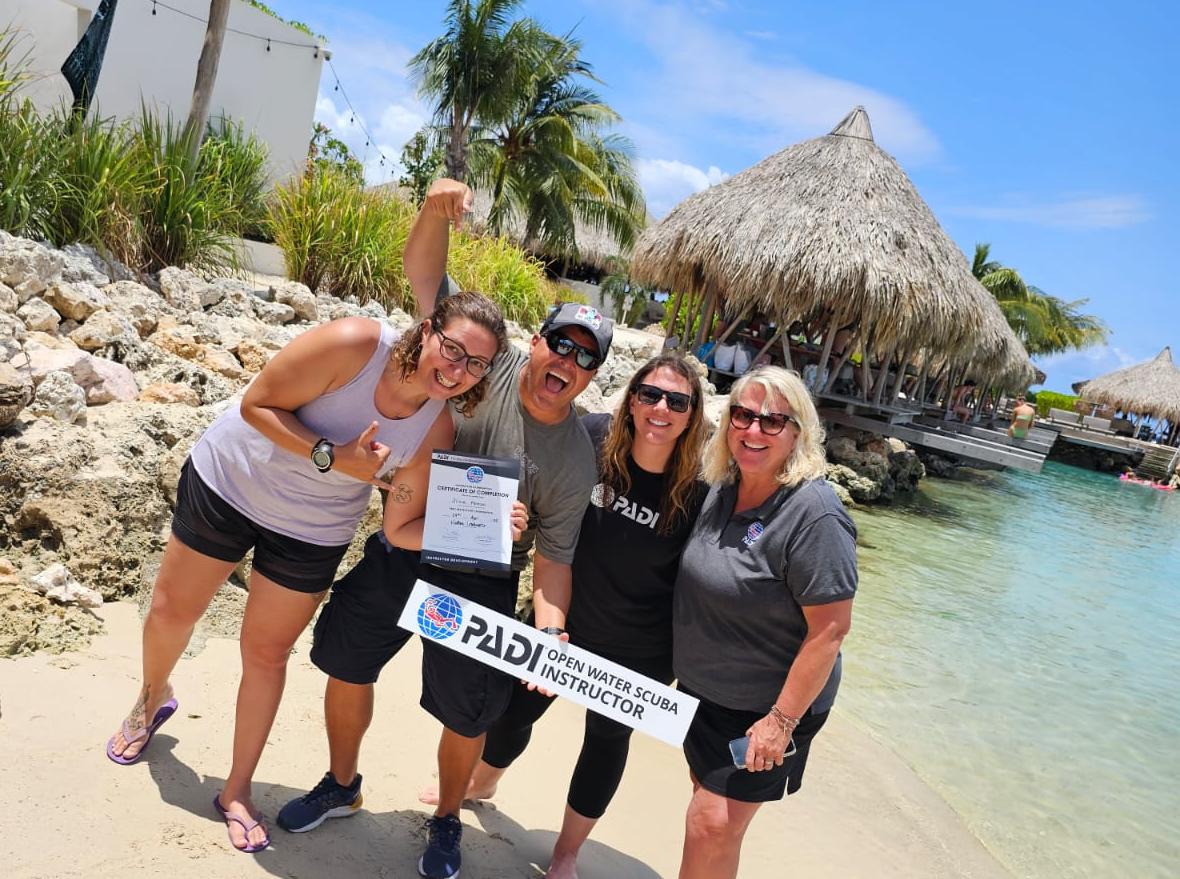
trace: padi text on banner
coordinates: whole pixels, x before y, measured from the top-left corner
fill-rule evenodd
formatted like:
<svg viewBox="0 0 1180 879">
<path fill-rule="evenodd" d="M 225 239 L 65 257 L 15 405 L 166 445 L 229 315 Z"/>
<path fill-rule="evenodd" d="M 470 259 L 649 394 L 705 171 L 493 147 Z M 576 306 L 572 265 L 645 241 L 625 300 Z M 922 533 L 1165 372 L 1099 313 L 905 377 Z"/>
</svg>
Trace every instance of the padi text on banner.
<svg viewBox="0 0 1180 879">
<path fill-rule="evenodd" d="M 581 648 L 542 633 L 532 627 L 418 579 L 398 621 L 400 626 L 492 667 L 529 682 L 672 745 L 681 745 L 697 707 L 698 700 Z"/>
<path fill-rule="evenodd" d="M 483 570 L 505 572 L 511 569 L 512 538 L 510 521 L 512 506 L 518 496 L 519 461 L 438 451 L 433 451 L 431 461 L 421 556 L 423 562 L 446 566 L 472 567 Z"/>
</svg>

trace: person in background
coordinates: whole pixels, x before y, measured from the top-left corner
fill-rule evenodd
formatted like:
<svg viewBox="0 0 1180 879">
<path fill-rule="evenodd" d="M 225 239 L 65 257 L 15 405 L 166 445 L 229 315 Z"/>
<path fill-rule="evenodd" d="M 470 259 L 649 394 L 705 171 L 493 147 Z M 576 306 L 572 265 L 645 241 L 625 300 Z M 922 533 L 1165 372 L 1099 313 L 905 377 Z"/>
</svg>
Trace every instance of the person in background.
<svg viewBox="0 0 1180 879">
<path fill-rule="evenodd" d="M 1008 431 L 1008 435 L 1013 438 L 1022 439 L 1026 438 L 1030 429 L 1035 422 L 1036 414 L 1036 409 L 1027 403 L 1025 395 L 1021 394 L 1016 397 L 1012 418 Z"/>
<path fill-rule="evenodd" d="M 745 832 L 762 804 L 799 790 L 812 740 L 827 720 L 840 680 L 840 646 L 851 625 L 852 605 L 857 586 L 856 528 L 824 476 L 823 430 L 809 392 L 797 374 L 778 367 L 762 367 L 735 381 L 725 413 L 704 454 L 704 475 L 711 486 L 683 554 L 675 586 L 673 618 L 674 670 L 681 690 L 701 700 L 684 743 L 693 791 L 687 811 L 680 879 L 735 879 Z"/>
<path fill-rule="evenodd" d="M 972 379 L 968 379 L 961 385 L 955 388 L 951 396 L 951 414 L 958 417 L 961 422 L 965 424 L 973 414 L 971 400 L 976 388 L 976 382 Z"/>
<path fill-rule="evenodd" d="M 633 376 L 614 416 L 603 414 L 583 417 L 597 450 L 599 481 L 589 496 L 573 567 L 573 597 L 566 625 L 571 642 L 664 684 L 672 682 L 672 592 L 681 552 L 699 511 L 705 487 L 696 477 L 707 431 L 701 410 L 702 390 L 699 377 L 683 357 L 664 354 L 645 363 Z M 575 879 L 577 854 L 615 795 L 626 765 L 632 728 L 587 710 L 583 743 L 571 778 L 562 825 L 546 876 L 550 879 Z M 519 684 L 503 717 L 489 731 L 482 757 L 466 797 L 483 800 L 494 795 L 499 779 L 528 746 L 533 725 L 553 703 L 553 698 Z"/>
</svg>

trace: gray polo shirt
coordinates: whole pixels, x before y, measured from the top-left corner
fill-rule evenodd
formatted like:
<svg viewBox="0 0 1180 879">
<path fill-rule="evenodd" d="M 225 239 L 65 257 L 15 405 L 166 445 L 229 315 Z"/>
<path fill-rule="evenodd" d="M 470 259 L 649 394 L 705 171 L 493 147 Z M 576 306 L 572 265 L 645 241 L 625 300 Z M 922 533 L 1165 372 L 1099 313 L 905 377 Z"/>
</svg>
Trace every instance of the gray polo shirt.
<svg viewBox="0 0 1180 879">
<path fill-rule="evenodd" d="M 852 599 L 857 589 L 855 526 L 829 485 L 822 478 L 779 490 L 757 508 L 735 514 L 737 483 L 712 486 L 683 553 L 674 595 L 674 667 L 678 681 L 706 699 L 729 708 L 766 712 L 777 698 L 808 628 L 801 607 Z M 827 683 L 811 707 L 818 713 L 832 707 L 842 668 L 838 658 Z"/>
<path fill-rule="evenodd" d="M 470 419 L 454 413 L 456 428 L 455 451 L 519 460 L 521 467 L 518 497 L 529 509 L 528 529 L 513 547 L 513 570 L 523 570 L 527 564 L 529 548 L 533 545 L 549 560 L 565 564 L 573 561 L 584 512 L 597 477 L 594 449 L 588 433 L 571 405 L 567 417 L 555 425 L 542 424 L 530 416 L 520 400 L 519 379 L 529 357 L 511 344 L 498 358 L 487 380 L 487 392 Z"/>
</svg>

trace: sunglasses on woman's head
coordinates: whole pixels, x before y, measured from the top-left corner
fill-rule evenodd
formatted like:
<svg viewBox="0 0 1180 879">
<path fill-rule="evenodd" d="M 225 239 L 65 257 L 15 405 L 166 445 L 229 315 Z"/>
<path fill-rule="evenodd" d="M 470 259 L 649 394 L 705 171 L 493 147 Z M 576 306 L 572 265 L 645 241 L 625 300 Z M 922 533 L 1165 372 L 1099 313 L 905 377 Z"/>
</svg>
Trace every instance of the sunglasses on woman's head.
<svg viewBox="0 0 1180 879">
<path fill-rule="evenodd" d="M 634 391 L 637 400 L 642 404 L 650 406 L 656 406 L 661 399 L 666 399 L 669 410 L 679 413 L 687 412 L 692 403 L 692 397 L 688 394 L 668 390 L 649 384 L 642 383 L 637 385 Z"/>
<path fill-rule="evenodd" d="M 435 329 L 434 333 L 438 337 L 440 350 L 444 358 L 451 362 L 465 362 L 465 369 L 471 375 L 478 378 L 482 378 L 491 370 L 493 363 L 481 357 L 469 354 L 462 344 L 448 337 L 440 330 Z"/>
<path fill-rule="evenodd" d="M 559 331 L 552 331 L 543 336 L 551 351 L 563 358 L 574 352 L 576 365 L 584 370 L 591 371 L 596 369 L 601 365 L 602 360 L 597 352 L 590 348 L 577 344 Z"/>
<path fill-rule="evenodd" d="M 758 413 L 741 405 L 732 405 L 729 410 L 731 426 L 741 430 L 749 429 L 755 421 L 759 422 L 761 433 L 768 435 L 776 435 L 782 432 L 788 423 L 792 424 L 797 430 L 801 429 L 799 422 L 794 416 L 783 413 Z"/>
</svg>

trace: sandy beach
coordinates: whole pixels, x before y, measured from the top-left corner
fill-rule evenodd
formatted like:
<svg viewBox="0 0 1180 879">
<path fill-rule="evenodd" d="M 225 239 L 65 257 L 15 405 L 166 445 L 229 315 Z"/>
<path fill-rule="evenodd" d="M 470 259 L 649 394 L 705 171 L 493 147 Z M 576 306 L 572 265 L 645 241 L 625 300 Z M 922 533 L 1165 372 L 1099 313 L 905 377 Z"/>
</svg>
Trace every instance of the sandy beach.
<svg viewBox="0 0 1180 879">
<path fill-rule="evenodd" d="M 104 759 L 103 744 L 132 694 L 140 649 L 135 605 L 117 602 L 100 609 L 108 630 L 83 652 L 0 661 L 0 728 L 9 753 L 0 770 L 7 807 L 0 847 L 5 875 L 18 879 L 147 875 L 184 879 L 223 875 L 297 877 L 413 877 L 427 811 L 416 800 L 418 788 L 431 780 L 438 726 L 417 704 L 419 651 L 416 642 L 390 665 L 378 687 L 378 710 L 362 756 L 366 809 L 350 819 L 330 822 L 308 835 L 288 835 L 272 825 L 272 848 L 253 857 L 232 851 L 210 805 L 228 766 L 233 699 L 238 675 L 237 642 L 211 637 L 198 655 L 181 660 L 174 681 L 181 708 L 157 736 L 142 763 L 123 769 Z M 746 839 L 742 877 L 776 876 L 999 879 L 1008 876 L 945 804 L 897 758 L 838 712 L 814 748 L 803 792 L 763 810 Z M 581 709 L 564 703 L 550 712 L 537 730 L 529 751 L 507 776 L 494 803 L 463 810 L 465 879 L 540 876 L 559 825 L 568 778 L 581 736 Z M 676 876 L 688 784 L 680 751 L 637 735 L 622 789 L 583 855 L 582 879 L 652 879 Z M 323 675 L 309 663 L 306 634 L 292 657 L 286 696 L 256 778 L 256 802 L 271 819 L 285 801 L 315 783 L 327 766 L 322 720 Z"/>
</svg>

